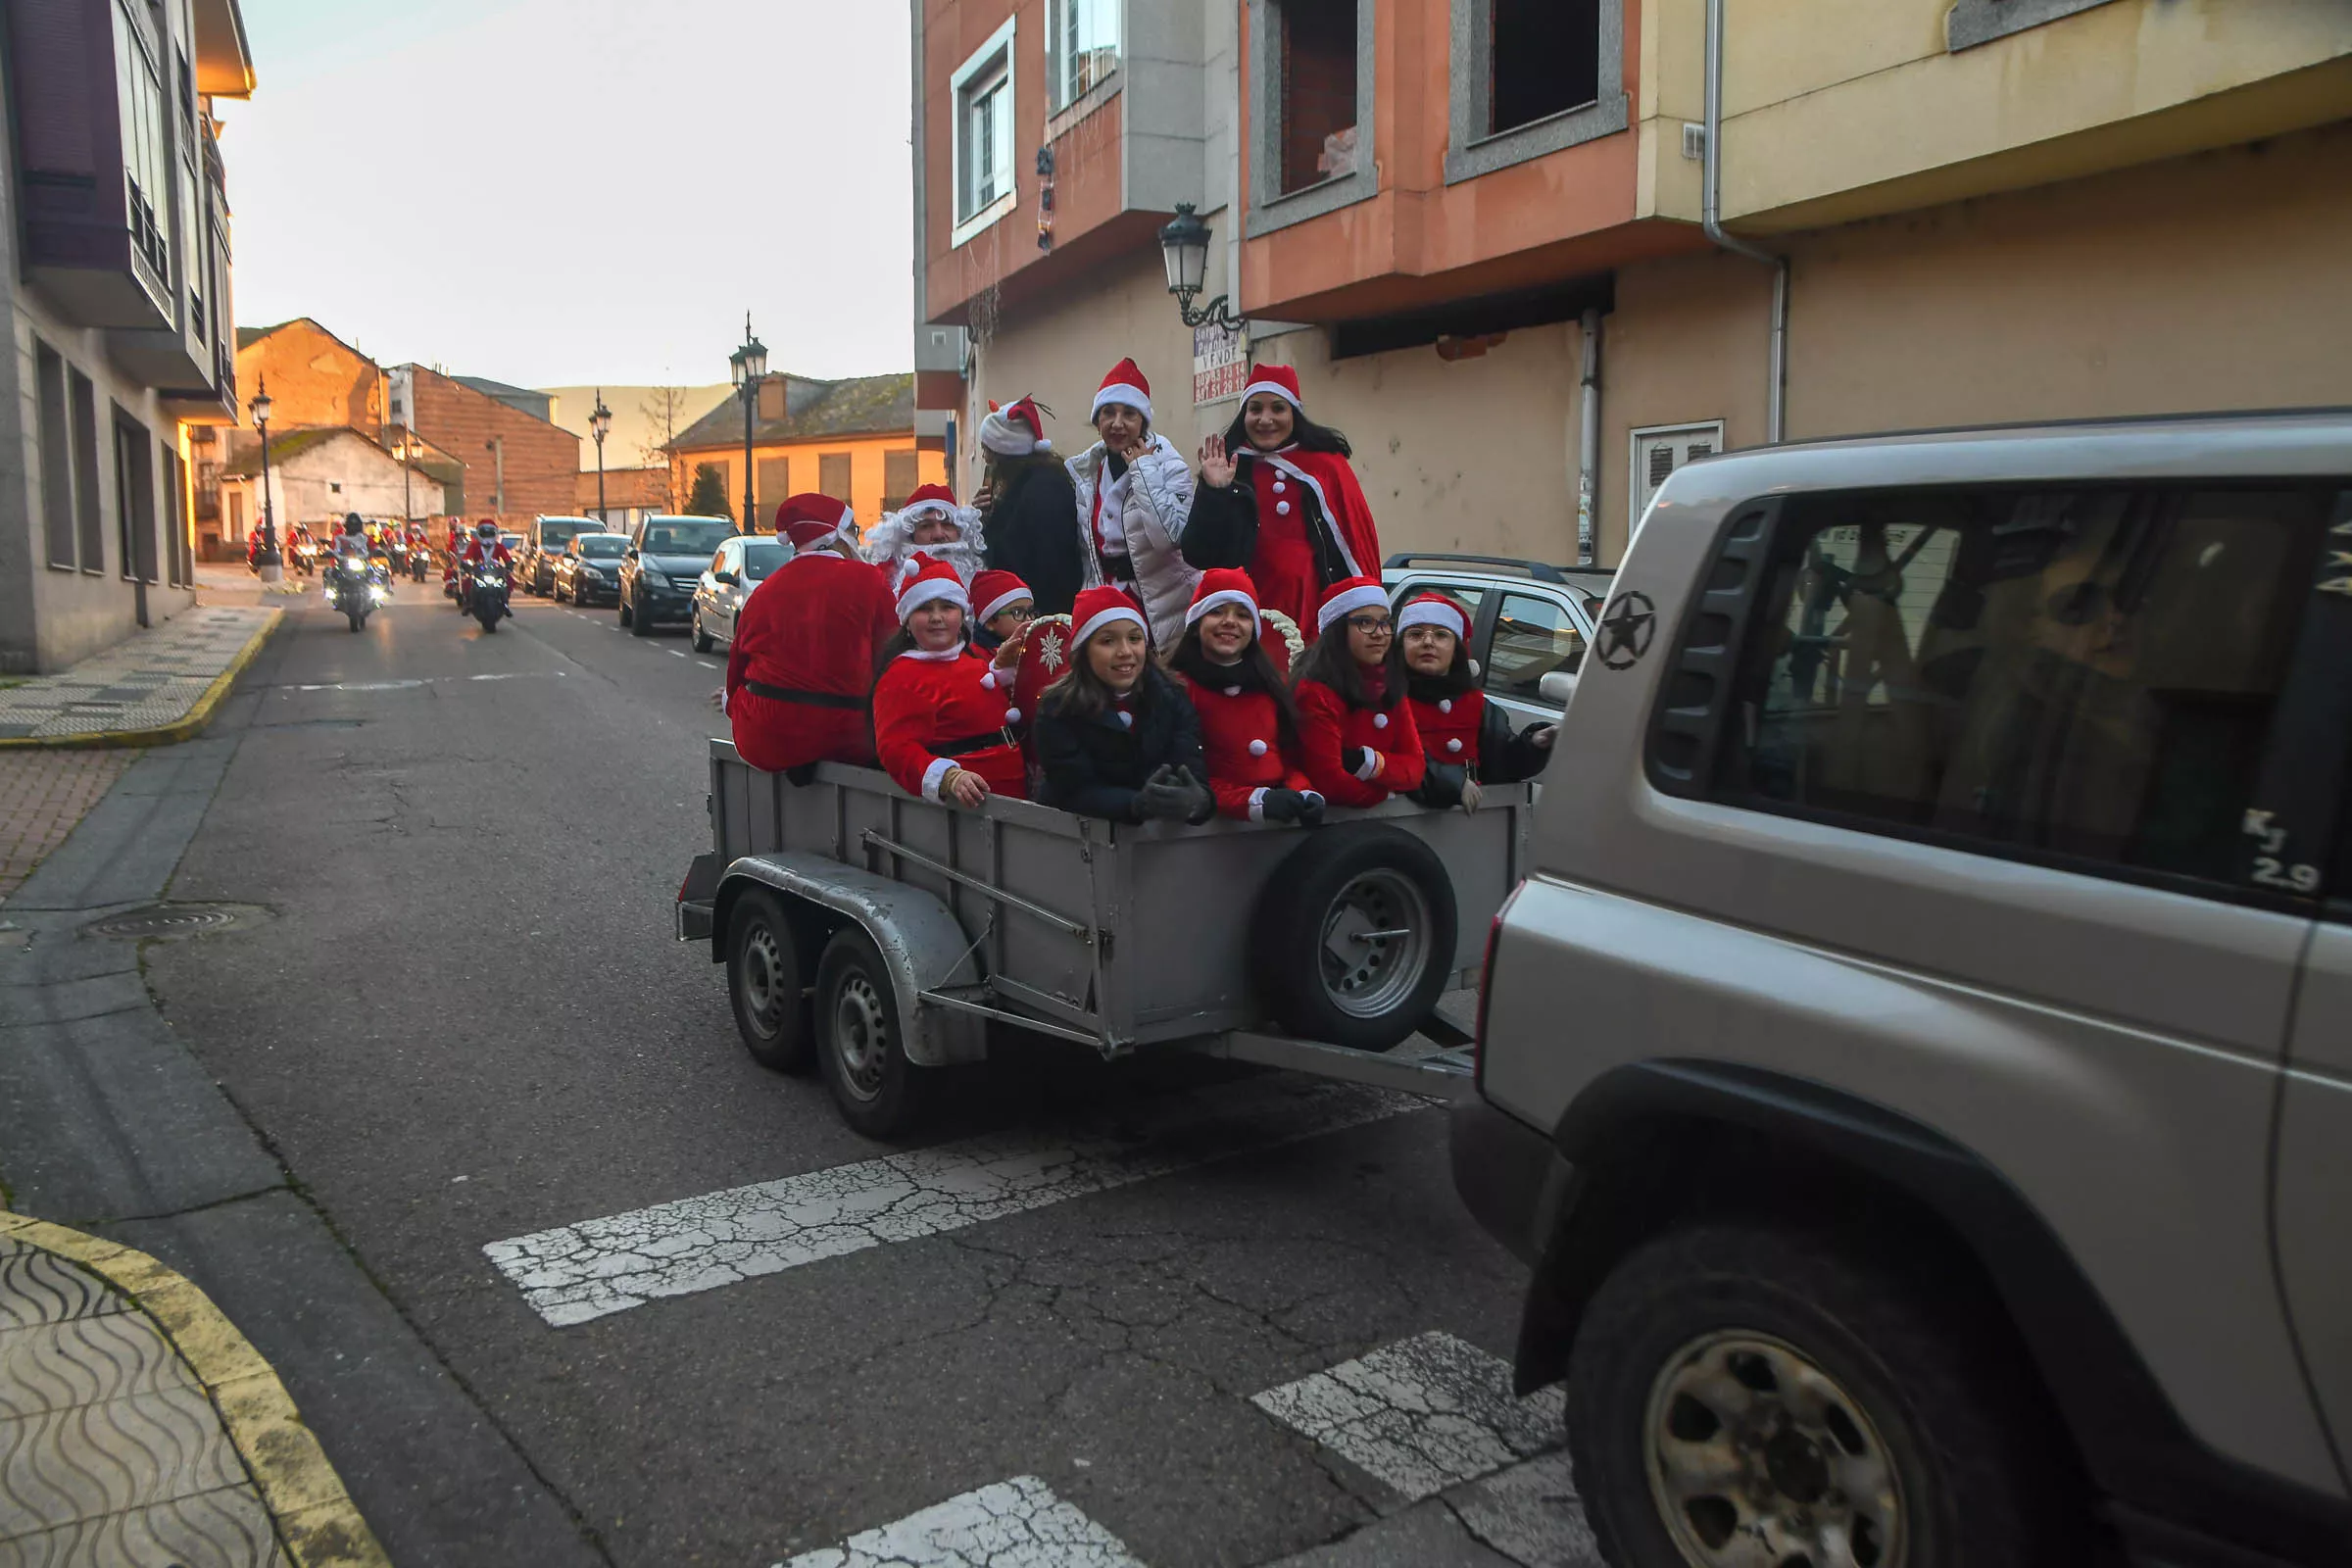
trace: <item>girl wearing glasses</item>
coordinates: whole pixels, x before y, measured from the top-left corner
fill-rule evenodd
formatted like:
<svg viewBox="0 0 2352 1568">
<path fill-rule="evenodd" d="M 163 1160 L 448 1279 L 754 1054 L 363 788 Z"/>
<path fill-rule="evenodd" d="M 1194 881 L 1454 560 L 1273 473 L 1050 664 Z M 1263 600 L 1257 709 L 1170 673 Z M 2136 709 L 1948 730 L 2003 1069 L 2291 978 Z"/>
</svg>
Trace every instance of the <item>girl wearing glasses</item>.
<svg viewBox="0 0 2352 1568">
<path fill-rule="evenodd" d="M 987 569 L 975 575 L 969 592 L 976 608 L 977 628 L 972 635 L 973 649 L 991 656 L 1036 618 L 1035 596 L 1027 583 L 1009 570 Z"/>
<path fill-rule="evenodd" d="M 1423 748 L 1407 697 L 1407 674 L 1384 587 L 1373 577 L 1352 577 L 1337 583 L 1323 596 L 1315 619 L 1319 634 L 1293 669 L 1293 691 L 1299 714 L 1301 765 L 1313 789 L 1338 806 L 1366 808 L 1422 786 L 1425 770 Z"/>
<path fill-rule="evenodd" d="M 1467 652 L 1470 616 L 1460 605 L 1439 594 L 1420 594 L 1405 604 L 1397 617 L 1397 636 L 1407 672 L 1408 703 L 1426 752 L 1425 778 L 1411 798 L 1425 806 L 1476 810 L 1483 797 L 1483 783 L 1517 782 L 1539 774 L 1548 760 L 1556 726 L 1536 724 L 1514 734 L 1504 710 L 1486 701 Z"/>
</svg>

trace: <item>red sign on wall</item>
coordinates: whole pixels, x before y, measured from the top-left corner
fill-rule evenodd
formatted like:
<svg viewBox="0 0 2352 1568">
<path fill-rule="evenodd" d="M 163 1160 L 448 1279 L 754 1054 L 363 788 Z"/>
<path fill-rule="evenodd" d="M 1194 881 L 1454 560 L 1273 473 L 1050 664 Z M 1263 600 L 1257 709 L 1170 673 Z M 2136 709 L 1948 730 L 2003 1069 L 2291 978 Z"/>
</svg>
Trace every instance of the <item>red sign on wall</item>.
<svg viewBox="0 0 2352 1568">
<path fill-rule="evenodd" d="M 1239 333 L 1219 325 L 1204 325 L 1194 329 L 1194 402 L 1199 405 L 1239 398 L 1247 382 L 1247 356 Z"/>
</svg>

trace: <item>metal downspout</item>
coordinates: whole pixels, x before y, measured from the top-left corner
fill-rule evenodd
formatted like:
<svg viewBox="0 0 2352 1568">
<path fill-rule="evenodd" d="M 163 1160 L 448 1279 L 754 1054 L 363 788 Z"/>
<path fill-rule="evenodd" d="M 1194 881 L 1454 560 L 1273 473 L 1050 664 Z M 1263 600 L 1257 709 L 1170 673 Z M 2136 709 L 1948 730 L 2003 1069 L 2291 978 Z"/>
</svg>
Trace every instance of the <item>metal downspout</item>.
<svg viewBox="0 0 2352 1568">
<path fill-rule="evenodd" d="M 1769 356 L 1768 442 L 1777 445 L 1785 440 L 1786 353 L 1788 311 L 1788 260 L 1725 231 L 1720 222 L 1720 146 L 1724 16 L 1725 0 L 1707 0 L 1704 40 L 1704 93 L 1702 228 L 1715 245 L 1774 268 L 1774 280 Z"/>
<path fill-rule="evenodd" d="M 1578 565 L 1596 564 L 1595 521 L 1598 468 L 1601 314 L 1597 308 L 1588 308 L 1581 317 L 1582 369 L 1580 380 L 1580 428 L 1577 517 Z"/>
</svg>

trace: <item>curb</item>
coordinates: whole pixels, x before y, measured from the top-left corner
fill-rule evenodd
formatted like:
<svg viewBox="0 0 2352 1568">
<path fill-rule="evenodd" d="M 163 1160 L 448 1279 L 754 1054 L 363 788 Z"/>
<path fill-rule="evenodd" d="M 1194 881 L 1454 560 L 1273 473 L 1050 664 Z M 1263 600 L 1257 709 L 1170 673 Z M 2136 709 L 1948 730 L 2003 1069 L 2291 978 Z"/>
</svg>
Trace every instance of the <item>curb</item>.
<svg viewBox="0 0 2352 1568">
<path fill-rule="evenodd" d="M 285 617 L 283 609 L 272 609 L 270 616 L 197 701 L 186 715 L 171 724 L 143 729 L 105 731 L 54 737 L 19 737 L 0 739 L 0 750 L 84 750 L 140 748 L 175 744 L 192 739 L 208 726 L 215 710 L 230 692 L 236 679 L 255 659 Z"/>
<path fill-rule="evenodd" d="M 270 1365 L 196 1285 L 146 1253 L 23 1215 L 0 1210 L 0 1235 L 67 1259 L 101 1276 L 149 1316 L 195 1374 L 219 1413 L 296 1568 L 392 1568 L 388 1559 Z"/>
</svg>

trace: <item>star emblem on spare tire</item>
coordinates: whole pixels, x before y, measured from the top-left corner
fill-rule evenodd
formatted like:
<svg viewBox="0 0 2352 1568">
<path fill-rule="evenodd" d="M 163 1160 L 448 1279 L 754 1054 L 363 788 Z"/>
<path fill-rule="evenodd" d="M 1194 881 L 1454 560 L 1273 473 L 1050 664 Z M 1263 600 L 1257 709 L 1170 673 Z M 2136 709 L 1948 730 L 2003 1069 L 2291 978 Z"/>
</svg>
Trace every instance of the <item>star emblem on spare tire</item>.
<svg viewBox="0 0 2352 1568">
<path fill-rule="evenodd" d="M 1613 670 L 1629 668 L 1646 653 L 1654 636 L 1655 611 L 1653 602 L 1645 595 L 1637 591 L 1620 595 L 1612 603 L 1600 623 L 1596 656 L 1604 666 Z"/>
<path fill-rule="evenodd" d="M 1057 631 L 1049 631 L 1040 641 L 1040 660 L 1048 673 L 1057 672 L 1066 662 L 1064 656 L 1065 643 Z"/>
</svg>

